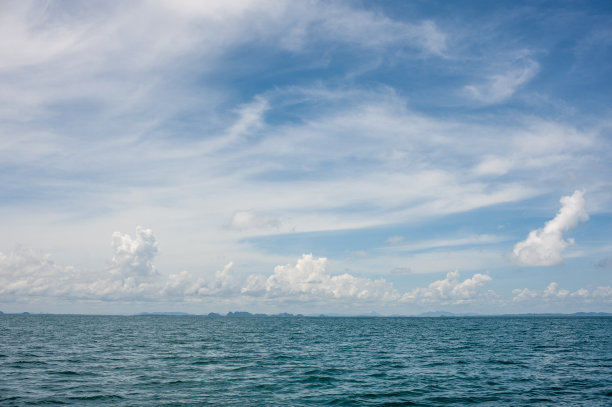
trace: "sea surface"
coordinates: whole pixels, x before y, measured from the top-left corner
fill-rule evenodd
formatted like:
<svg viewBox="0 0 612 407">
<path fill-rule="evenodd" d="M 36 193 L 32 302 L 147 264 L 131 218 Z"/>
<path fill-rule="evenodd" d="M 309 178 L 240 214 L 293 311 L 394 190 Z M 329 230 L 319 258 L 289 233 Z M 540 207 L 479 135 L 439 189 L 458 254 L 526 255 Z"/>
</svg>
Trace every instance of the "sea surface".
<svg viewBox="0 0 612 407">
<path fill-rule="evenodd" d="M 612 317 L 468 317 L 446 318 L 304 317 L 98 316 L 0 315 L 0 406 L 44 405 L 111 406 L 360 406 L 567 405 L 612 406 Z"/>
</svg>

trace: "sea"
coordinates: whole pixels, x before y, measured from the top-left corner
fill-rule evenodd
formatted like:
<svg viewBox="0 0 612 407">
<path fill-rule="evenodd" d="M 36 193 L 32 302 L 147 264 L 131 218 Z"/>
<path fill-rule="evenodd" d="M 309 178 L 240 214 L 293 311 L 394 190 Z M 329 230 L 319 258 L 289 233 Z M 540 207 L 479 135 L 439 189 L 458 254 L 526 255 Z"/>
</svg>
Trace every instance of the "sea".
<svg viewBox="0 0 612 407">
<path fill-rule="evenodd" d="M 165 316 L 0 315 L 0 406 L 61 405 L 91 406 L 500 406 L 540 405 L 545 406 L 612 406 L 612 317 L 434 317 L 430 318 L 392 317 L 235 317 Z"/>
</svg>

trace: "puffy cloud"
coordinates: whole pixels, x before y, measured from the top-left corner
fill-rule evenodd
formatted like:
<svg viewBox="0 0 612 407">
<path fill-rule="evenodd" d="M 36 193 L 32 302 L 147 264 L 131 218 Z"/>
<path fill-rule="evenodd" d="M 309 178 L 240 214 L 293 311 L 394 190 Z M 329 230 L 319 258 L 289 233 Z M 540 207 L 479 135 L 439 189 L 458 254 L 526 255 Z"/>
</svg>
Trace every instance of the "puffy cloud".
<svg viewBox="0 0 612 407">
<path fill-rule="evenodd" d="M 231 272 L 233 266 L 233 262 L 229 262 L 222 270 L 216 272 L 213 280 L 207 280 L 201 277 L 197 277 L 188 271 L 183 271 L 180 273 L 170 275 L 162 290 L 162 296 L 167 295 L 173 297 L 197 297 L 210 296 L 214 297 L 223 296 L 236 295 L 240 293 L 240 279 L 236 278 Z"/>
<path fill-rule="evenodd" d="M 460 304 L 474 301 L 481 293 L 479 289 L 492 280 L 491 277 L 485 274 L 476 274 L 471 278 L 459 282 L 459 271 L 448 272 L 445 279 L 436 281 L 432 283 L 426 288 L 416 288 L 404 294 L 401 300 L 407 302 L 431 303 L 454 304 Z"/>
<path fill-rule="evenodd" d="M 596 302 L 605 303 L 612 303 L 612 287 L 608 286 L 600 286 L 593 289 L 580 288 L 574 291 L 559 288 L 557 282 L 551 282 L 543 291 L 533 290 L 527 288 L 519 289 L 514 289 L 512 292 L 513 296 L 512 300 L 515 302 L 530 302 L 534 303 L 545 302 L 551 302 L 568 301 L 590 303 Z"/>
<path fill-rule="evenodd" d="M 127 234 L 123 234 L 119 232 L 113 232 L 111 246 L 114 252 L 112 263 L 111 273 L 128 277 L 145 278 L 157 274 L 153 261 L 158 252 L 158 245 L 152 231 L 138 226 L 136 229 L 136 234 L 134 238 Z"/>
<path fill-rule="evenodd" d="M 277 265 L 271 275 L 254 274 L 246 275 L 233 272 L 233 262 L 229 263 L 210 278 L 185 271 L 164 277 L 156 274 L 153 259 L 158 250 L 152 230 L 138 227 L 134 237 L 116 232 L 112 235 L 113 265 L 109 269 L 95 272 L 81 271 L 58 265 L 50 257 L 19 246 L 8 255 L 0 253 L 0 296 L 5 300 L 22 300 L 35 297 L 86 300 L 159 301 L 197 301 L 211 299 L 233 301 L 263 299 L 281 304 L 287 301 L 295 301 L 319 303 L 333 302 L 349 304 L 376 302 L 380 304 L 461 304 L 472 303 L 480 299 L 495 300 L 501 298 L 492 291 L 482 289 L 493 279 L 485 274 L 476 274 L 461 281 L 457 271 L 447 273 L 446 278 L 433 282 L 427 287 L 414 289 L 402 294 L 384 279 L 374 279 L 359 277 L 347 273 L 333 276 L 327 270 L 328 262 L 326 258 L 316 258 L 311 254 L 303 255 L 295 264 Z M 561 289 L 553 282 L 543 292 L 526 288 L 513 290 L 513 303 L 574 301 L 574 302 L 607 304 L 612 303 L 612 287 L 606 286 L 572 291 Z"/>
<path fill-rule="evenodd" d="M 91 272 L 76 270 L 70 266 L 60 266 L 54 262 L 49 254 L 40 254 L 32 250 L 20 247 L 8 255 L 0 253 L 0 294 L 9 297 L 28 297 L 35 296 L 109 300 L 114 299 L 151 299 L 156 297 L 156 284 L 149 280 L 158 273 L 153 265 L 153 260 L 158 251 L 156 240 L 151 230 L 137 227 L 135 237 L 117 232 L 113 233 L 111 245 L 114 252 L 111 267 L 107 270 Z"/>
<path fill-rule="evenodd" d="M 77 270 L 70 266 L 61 266 L 55 263 L 48 254 L 42 255 L 31 250 L 19 247 L 8 255 L 0 253 L 0 295 L 4 298 L 19 298 L 48 297 L 70 299 L 85 299 L 108 300 L 125 299 L 130 300 L 149 299 L 154 297 L 154 284 L 147 282 L 142 282 L 131 276 L 118 276 L 107 271 L 99 272 L 89 272 Z"/>
<path fill-rule="evenodd" d="M 18 247 L 7 255 L 0 252 L 0 295 L 5 297 L 22 295 L 37 296 L 44 295 L 61 296 L 68 295 L 75 276 L 74 270 L 70 267 L 62 267 L 54 263 L 49 255 L 44 255 L 23 247 Z"/>
<path fill-rule="evenodd" d="M 253 275 L 249 276 L 241 293 L 253 296 L 280 297 L 304 300 L 347 299 L 364 300 L 379 300 L 386 301 L 399 299 L 399 295 L 392 284 L 383 279 L 372 280 L 368 278 L 356 277 L 347 273 L 336 276 L 329 275 L 327 271 L 327 258 L 313 258 L 312 254 L 305 254 L 298 260 L 296 265 L 280 265 L 274 268 L 274 272 L 271 276 Z"/>
<path fill-rule="evenodd" d="M 526 239 L 516 244 L 513 251 L 513 254 L 520 264 L 534 266 L 550 266 L 562 263 L 562 252 L 568 246 L 574 243 L 573 239 L 564 239 L 562 234 L 577 226 L 580 221 L 587 221 L 589 218 L 584 206 L 585 202 L 583 196 L 584 192 L 576 190 L 571 196 L 563 196 L 560 201 L 562 206 L 558 213 L 552 220 L 548 221 L 544 227 L 531 231 Z"/>
<path fill-rule="evenodd" d="M 247 276 L 232 273 L 233 263 L 229 263 L 221 270 L 217 271 L 211 280 L 187 271 L 171 274 L 166 279 L 158 275 L 152 262 L 157 250 L 157 244 L 151 230 L 138 227 L 134 237 L 117 232 L 112 235 L 112 246 L 114 251 L 113 264 L 108 270 L 93 272 L 78 271 L 71 267 L 63 267 L 54 263 L 48 255 L 42 255 L 28 249 L 20 248 L 7 255 L 0 252 L 0 294 L 6 298 L 49 297 L 75 299 L 159 301 L 164 300 L 200 300 L 212 298 L 236 299 L 241 296 L 274 298 L 280 301 L 297 299 L 304 301 L 345 300 L 368 301 L 374 300 L 387 301 L 399 299 L 399 295 L 392 285 L 383 279 L 373 280 L 345 274 L 332 276 L 326 272 L 327 259 L 305 255 L 294 265 L 278 265 L 270 276 L 252 274 Z"/>
</svg>

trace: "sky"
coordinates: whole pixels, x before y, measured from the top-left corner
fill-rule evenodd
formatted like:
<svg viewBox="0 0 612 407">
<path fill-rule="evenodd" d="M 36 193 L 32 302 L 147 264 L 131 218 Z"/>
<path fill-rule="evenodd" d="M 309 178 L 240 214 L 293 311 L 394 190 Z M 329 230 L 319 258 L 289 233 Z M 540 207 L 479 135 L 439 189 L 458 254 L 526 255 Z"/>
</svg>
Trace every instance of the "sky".
<svg viewBox="0 0 612 407">
<path fill-rule="evenodd" d="M 608 1 L 141 1 L 7 1 L 0 1 L 0 311 L 11 312 L 125 314 L 148 311 L 178 311 L 202 314 L 228 311 L 405 315 L 437 310 L 461 313 L 612 312 L 612 4 Z"/>
</svg>

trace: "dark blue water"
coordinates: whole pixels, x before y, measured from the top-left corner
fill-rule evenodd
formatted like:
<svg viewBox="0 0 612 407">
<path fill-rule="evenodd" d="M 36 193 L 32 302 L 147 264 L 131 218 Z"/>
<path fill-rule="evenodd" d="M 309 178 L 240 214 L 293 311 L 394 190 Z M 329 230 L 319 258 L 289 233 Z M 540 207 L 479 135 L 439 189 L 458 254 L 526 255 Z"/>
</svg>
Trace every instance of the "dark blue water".
<svg viewBox="0 0 612 407">
<path fill-rule="evenodd" d="M 80 405 L 145 406 L 186 406 L 205 405 L 228 406 L 308 406 L 334 405 L 345 406 L 456 405 L 612 405 L 612 318 L 594 317 L 391 318 L 288 318 L 65 316 L 34 316 L 2 315 L 0 319 L 0 406 L 67 404 Z"/>
</svg>

